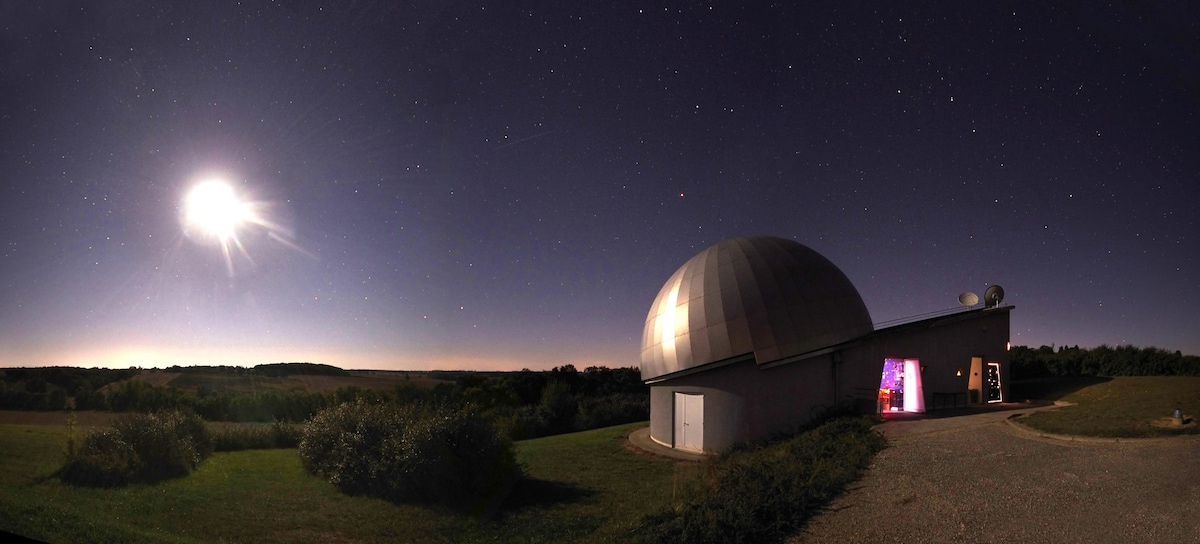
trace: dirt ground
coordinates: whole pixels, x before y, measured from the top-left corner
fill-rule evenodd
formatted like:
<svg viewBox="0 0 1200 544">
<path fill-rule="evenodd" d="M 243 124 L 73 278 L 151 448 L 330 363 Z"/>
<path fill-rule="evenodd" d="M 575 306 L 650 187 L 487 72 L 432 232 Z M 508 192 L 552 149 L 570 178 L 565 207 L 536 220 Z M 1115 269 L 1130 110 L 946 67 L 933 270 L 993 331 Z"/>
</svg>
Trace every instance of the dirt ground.
<svg viewBox="0 0 1200 544">
<path fill-rule="evenodd" d="M 929 420 L 888 422 L 880 426 L 891 446 L 877 456 L 866 476 L 790 542 L 800 543 L 886 542 L 907 543 L 1012 542 L 1049 543 L 1175 543 L 1200 542 L 1200 435 L 1159 439 L 1108 441 L 1069 441 L 1040 437 L 1007 420 L 1012 412 Z"/>
</svg>

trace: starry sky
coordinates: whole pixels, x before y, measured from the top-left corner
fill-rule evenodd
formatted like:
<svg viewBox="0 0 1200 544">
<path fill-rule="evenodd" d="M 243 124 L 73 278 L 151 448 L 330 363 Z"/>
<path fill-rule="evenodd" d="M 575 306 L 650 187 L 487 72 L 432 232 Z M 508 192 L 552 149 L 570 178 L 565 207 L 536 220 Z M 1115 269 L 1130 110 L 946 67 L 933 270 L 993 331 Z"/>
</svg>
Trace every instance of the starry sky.
<svg viewBox="0 0 1200 544">
<path fill-rule="evenodd" d="M 769 234 L 797 240 L 827 256 L 856 284 L 876 324 L 955 307 L 959 293 L 1004 286 L 1015 345 L 1139 345 L 1200 354 L 1200 152 L 1200 10 L 1191 2 L 1054 3 L 468 2 L 414 0 L 410 2 L 3 2 L 0 16 L 0 366 L 156 366 L 311 361 L 355 369 L 503 369 L 637 365 L 646 311 L 665 280 L 694 253 L 731 236 Z M 228 247 L 185 232 L 183 201 L 191 187 L 207 179 L 223 179 L 256 213 Z"/>
</svg>

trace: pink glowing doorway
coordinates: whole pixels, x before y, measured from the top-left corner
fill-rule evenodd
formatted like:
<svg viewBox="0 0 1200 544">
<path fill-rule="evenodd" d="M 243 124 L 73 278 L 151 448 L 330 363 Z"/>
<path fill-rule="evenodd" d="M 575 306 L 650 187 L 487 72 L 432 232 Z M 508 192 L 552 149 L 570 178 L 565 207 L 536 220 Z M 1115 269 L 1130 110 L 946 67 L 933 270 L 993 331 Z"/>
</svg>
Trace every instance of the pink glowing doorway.
<svg viewBox="0 0 1200 544">
<path fill-rule="evenodd" d="M 878 411 L 882 413 L 891 412 L 908 412 L 921 413 L 925 411 L 924 400 L 919 359 L 910 359 L 885 358 L 878 396 Z"/>
</svg>

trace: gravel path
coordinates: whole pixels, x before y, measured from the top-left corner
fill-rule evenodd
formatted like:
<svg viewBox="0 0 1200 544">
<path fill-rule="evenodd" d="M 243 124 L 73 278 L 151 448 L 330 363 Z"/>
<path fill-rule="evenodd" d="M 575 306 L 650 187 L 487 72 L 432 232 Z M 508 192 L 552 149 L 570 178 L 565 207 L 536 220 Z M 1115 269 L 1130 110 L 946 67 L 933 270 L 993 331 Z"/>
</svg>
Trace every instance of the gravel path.
<svg viewBox="0 0 1200 544">
<path fill-rule="evenodd" d="M 893 542 L 902 543 L 1018 542 L 1027 543 L 1200 543 L 1200 435 L 1146 441 L 1100 442 L 1070 442 L 1036 437 L 1003 420 L 1013 412 L 931 420 L 886 423 L 880 426 L 891 446 L 877 456 L 865 477 L 790 542 L 797 543 Z"/>
</svg>

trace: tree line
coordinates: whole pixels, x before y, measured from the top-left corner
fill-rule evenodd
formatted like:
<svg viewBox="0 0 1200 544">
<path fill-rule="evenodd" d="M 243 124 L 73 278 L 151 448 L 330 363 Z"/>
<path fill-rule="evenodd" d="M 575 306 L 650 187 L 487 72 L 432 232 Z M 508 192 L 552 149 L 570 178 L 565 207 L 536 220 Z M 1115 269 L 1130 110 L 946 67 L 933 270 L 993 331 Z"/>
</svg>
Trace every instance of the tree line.
<svg viewBox="0 0 1200 544">
<path fill-rule="evenodd" d="M 488 417 L 511 438 L 523 439 L 644 420 L 649 418 L 649 391 L 636 368 L 589 367 L 582 371 L 569 364 L 548 371 L 490 372 L 442 372 L 436 377 L 446 380 L 431 387 L 405 382 L 385 391 L 346 386 L 330 392 L 269 389 L 254 393 L 239 393 L 202 387 L 192 390 L 153 385 L 133 378 L 139 369 L 114 370 L 61 367 L 5 369 L 0 382 L 0 409 L 21 410 L 100 410 L 147 413 L 180 409 L 190 410 L 209 421 L 252 422 L 303 422 L 322 409 L 361 399 L 374 403 L 417 404 L 455 409 L 469 408 Z M 249 368 L 235 367 L 182 367 L 165 369 L 170 372 L 273 376 L 278 377 L 302 373 L 335 375 L 346 372 L 333 366 L 302 363 L 286 363 Z"/>
<path fill-rule="evenodd" d="M 1036 349 L 1023 346 L 1013 346 L 1009 353 L 1012 379 L 1025 379 L 1046 377 L 1093 376 L 1166 376 L 1177 375 L 1200 376 L 1200 357 L 1149 347 L 1144 348 L 1126 345 L 1113 347 L 1104 344 L 1094 348 L 1086 348 L 1061 346 L 1057 348 L 1044 345 Z"/>
</svg>

